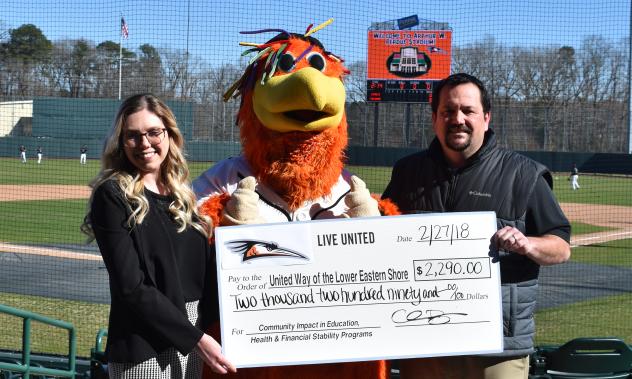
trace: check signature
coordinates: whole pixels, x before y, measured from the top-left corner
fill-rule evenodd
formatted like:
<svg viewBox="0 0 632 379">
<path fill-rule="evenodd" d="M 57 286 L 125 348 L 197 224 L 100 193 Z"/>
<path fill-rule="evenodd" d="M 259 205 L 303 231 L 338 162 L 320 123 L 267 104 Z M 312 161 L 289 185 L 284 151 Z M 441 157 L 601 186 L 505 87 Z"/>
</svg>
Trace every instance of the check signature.
<svg viewBox="0 0 632 379">
<path fill-rule="evenodd" d="M 403 324 L 417 321 L 421 321 L 425 322 L 429 325 L 435 325 L 448 324 L 451 320 L 451 316 L 467 316 L 467 313 L 451 312 L 453 313 L 445 313 L 439 310 L 426 309 L 428 310 L 418 309 L 409 310 L 403 309 L 398 309 L 392 313 L 391 318 L 394 324 Z"/>
</svg>

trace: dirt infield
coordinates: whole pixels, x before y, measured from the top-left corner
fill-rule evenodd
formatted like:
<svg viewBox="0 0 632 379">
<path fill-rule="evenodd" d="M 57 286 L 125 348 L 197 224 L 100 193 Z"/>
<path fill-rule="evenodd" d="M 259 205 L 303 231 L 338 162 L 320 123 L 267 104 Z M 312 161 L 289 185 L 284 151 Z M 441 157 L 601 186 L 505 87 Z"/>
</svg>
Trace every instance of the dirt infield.
<svg viewBox="0 0 632 379">
<path fill-rule="evenodd" d="M 87 199 L 90 195 L 90 187 L 81 185 L 39 185 L 0 185 L 0 202 L 5 201 L 49 200 L 76 199 Z"/>
<path fill-rule="evenodd" d="M 572 237 L 571 243 L 572 247 L 586 245 L 621 239 L 632 238 L 632 207 L 606 205 L 567 203 L 562 203 L 561 206 L 568 219 L 572 221 L 611 228 L 614 230 L 601 232 L 577 235 Z"/>
</svg>

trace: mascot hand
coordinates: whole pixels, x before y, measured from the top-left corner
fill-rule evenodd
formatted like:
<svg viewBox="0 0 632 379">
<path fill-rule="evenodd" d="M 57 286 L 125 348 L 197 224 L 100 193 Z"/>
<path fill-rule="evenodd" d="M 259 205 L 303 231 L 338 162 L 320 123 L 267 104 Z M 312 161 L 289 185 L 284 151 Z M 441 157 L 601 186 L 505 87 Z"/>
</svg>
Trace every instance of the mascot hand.
<svg viewBox="0 0 632 379">
<path fill-rule="evenodd" d="M 255 192 L 256 182 L 254 177 L 250 176 L 241 180 L 238 184 L 237 188 L 232 194 L 223 211 L 222 224 L 227 225 L 232 225 L 255 224 L 262 223 L 265 221 L 260 217 L 258 207 L 259 195 Z"/>
<path fill-rule="evenodd" d="M 378 204 L 376 200 L 372 198 L 365 184 L 361 179 L 354 175 L 351 178 L 351 189 L 345 198 L 345 202 L 348 208 L 346 216 L 354 218 L 359 217 L 380 216 L 380 212 L 378 208 Z"/>
</svg>

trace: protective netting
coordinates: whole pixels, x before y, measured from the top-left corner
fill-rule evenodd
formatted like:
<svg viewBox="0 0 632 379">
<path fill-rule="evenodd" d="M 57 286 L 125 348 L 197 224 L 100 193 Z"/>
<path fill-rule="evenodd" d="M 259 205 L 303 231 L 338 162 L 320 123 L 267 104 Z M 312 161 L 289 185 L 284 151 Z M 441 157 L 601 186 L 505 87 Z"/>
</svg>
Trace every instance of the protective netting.
<svg viewBox="0 0 632 379">
<path fill-rule="evenodd" d="M 223 102 L 223 93 L 239 78 L 248 62 L 239 41 L 263 43 L 275 34 L 242 35 L 238 32 L 271 28 L 303 33 L 309 24 L 318 25 L 332 17 L 336 21 L 314 34 L 328 50 L 344 60 L 351 73 L 346 77 L 349 169 L 364 178 L 373 193 L 383 192 L 395 159 L 427 147 L 433 137 L 430 106 L 426 103 L 376 102 L 367 101 L 367 31 L 397 28 L 397 19 L 417 14 L 420 23 L 409 31 L 438 30 L 451 31 L 451 72 L 467 72 L 478 76 L 488 87 L 492 101 L 492 122 L 501 145 L 522 152 L 547 165 L 554 173 L 554 192 L 573 225 L 572 258 L 567 264 L 542 268 L 537 313 L 537 344 L 559 344 L 578 336 L 616 336 L 632 344 L 632 176 L 630 129 L 630 3 L 622 1 L 435 1 L 425 2 L 375 1 L 180 1 L 140 2 L 117 0 L 107 2 L 3 0 L 0 9 L 0 303 L 73 323 L 78 329 L 79 355 L 88 356 L 98 329 L 107 326 L 109 303 L 108 277 L 95 244 L 86 245 L 79 229 L 85 215 L 89 181 L 97 174 L 103 141 L 121 99 L 140 92 L 151 92 L 168 101 L 186 138 L 186 149 L 193 178 L 220 159 L 240 154 L 239 130 L 234 121 L 240 99 Z M 0 314 L 0 350 L 21 350 L 21 320 Z M 33 332 L 33 351 L 60 353 L 67 351 L 65 339 L 45 327 Z M 573 189 L 568 178 L 574 162 L 579 170 L 579 189 Z"/>
</svg>

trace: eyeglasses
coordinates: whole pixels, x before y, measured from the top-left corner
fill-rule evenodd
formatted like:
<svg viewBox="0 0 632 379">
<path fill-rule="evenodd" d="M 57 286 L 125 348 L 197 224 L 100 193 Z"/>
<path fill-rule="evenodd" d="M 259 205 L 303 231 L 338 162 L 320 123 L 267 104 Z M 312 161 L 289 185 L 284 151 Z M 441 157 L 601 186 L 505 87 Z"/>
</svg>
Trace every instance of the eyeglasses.
<svg viewBox="0 0 632 379">
<path fill-rule="evenodd" d="M 142 143 L 142 138 L 145 137 L 151 146 L 160 144 L 163 140 L 166 134 L 166 129 L 155 128 L 157 129 L 152 129 L 144 133 L 132 132 L 124 132 L 123 137 L 123 141 L 126 147 L 135 147 Z"/>
</svg>

